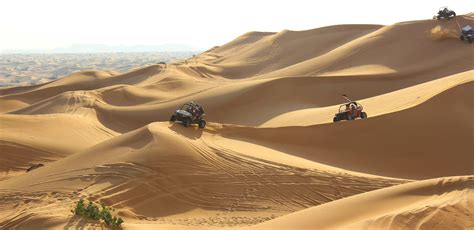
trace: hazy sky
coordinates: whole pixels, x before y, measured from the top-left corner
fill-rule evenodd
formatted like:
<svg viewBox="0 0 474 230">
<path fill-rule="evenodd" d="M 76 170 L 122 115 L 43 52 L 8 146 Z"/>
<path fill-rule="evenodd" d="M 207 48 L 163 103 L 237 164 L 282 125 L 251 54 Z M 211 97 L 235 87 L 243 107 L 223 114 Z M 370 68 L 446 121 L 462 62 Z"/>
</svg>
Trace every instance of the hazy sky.
<svg viewBox="0 0 474 230">
<path fill-rule="evenodd" d="M 147 45 L 158 45 L 168 43 L 180 43 L 190 45 L 200 49 L 206 49 L 216 45 L 221 45 L 248 31 L 280 31 L 284 29 L 302 30 L 337 24 L 392 24 L 396 22 L 431 18 L 439 7 L 447 5 L 459 14 L 472 12 L 473 0 L 407 0 L 389 1 L 347 0 L 343 1 L 331 0 L 318 1 L 312 0 L 171 0 L 163 1 L 137 0 L 0 0 L 0 49 L 47 49 L 68 46 L 72 44 Z"/>
</svg>

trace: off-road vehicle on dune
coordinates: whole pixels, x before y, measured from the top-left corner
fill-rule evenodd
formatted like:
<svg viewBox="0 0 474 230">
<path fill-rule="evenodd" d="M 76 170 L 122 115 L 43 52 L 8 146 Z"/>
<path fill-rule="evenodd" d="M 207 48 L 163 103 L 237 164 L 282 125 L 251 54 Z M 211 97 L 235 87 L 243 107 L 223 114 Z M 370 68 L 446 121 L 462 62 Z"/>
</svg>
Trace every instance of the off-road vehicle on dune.
<svg viewBox="0 0 474 230">
<path fill-rule="evenodd" d="M 353 120 L 357 118 L 365 119 L 367 116 L 366 112 L 363 111 L 363 106 L 360 104 L 356 102 L 351 100 L 345 95 L 342 96 L 349 102 L 344 104 L 339 107 L 338 113 L 336 113 L 333 119 L 333 122 L 337 122 L 343 120 Z"/>
<path fill-rule="evenodd" d="M 461 33 L 460 38 L 462 41 L 466 41 L 470 43 L 474 40 L 474 32 L 473 28 L 469 25 L 465 25 L 461 30 Z"/>
<path fill-rule="evenodd" d="M 438 12 L 437 15 L 434 16 L 433 19 L 441 20 L 444 19 L 448 19 L 448 20 L 452 18 L 456 17 L 456 13 L 452 10 L 446 7 L 441 7 Z"/>
<path fill-rule="evenodd" d="M 170 122 L 174 122 L 179 121 L 186 127 L 192 126 L 190 125 L 192 124 L 198 124 L 199 128 L 205 128 L 206 122 L 204 119 L 205 114 L 202 106 L 192 101 L 185 104 L 180 108 L 178 108 L 175 112 L 170 118 Z"/>
</svg>

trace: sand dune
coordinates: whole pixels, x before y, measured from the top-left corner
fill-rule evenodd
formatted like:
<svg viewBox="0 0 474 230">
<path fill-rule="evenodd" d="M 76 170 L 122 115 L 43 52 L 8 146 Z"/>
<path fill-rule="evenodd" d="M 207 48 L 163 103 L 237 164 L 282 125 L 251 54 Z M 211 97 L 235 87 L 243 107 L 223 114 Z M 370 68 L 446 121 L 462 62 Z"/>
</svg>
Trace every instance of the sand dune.
<svg viewBox="0 0 474 230">
<path fill-rule="evenodd" d="M 238 226 L 258 223 L 286 213 L 367 191 L 405 182 L 403 180 L 375 177 L 368 177 L 328 170 L 321 170 L 317 164 L 293 157 L 285 156 L 294 163 L 277 163 L 284 158 L 267 156 L 265 160 L 248 152 L 236 152 L 221 143 L 214 144 L 214 133 L 187 129 L 178 125 L 170 125 L 166 123 L 154 123 L 145 127 L 106 141 L 82 152 L 77 153 L 12 180 L 0 181 L 0 187 L 7 187 L 13 191 L 21 191 L 27 188 L 31 191 L 42 191 L 55 187 L 63 197 L 73 193 L 89 194 L 103 194 L 96 198 L 121 210 L 119 213 L 125 217 L 192 225 L 196 223 L 223 226 Z M 51 211 L 42 210 L 40 205 L 36 211 L 46 213 L 28 218 L 29 211 L 19 215 L 32 220 L 50 215 L 58 215 Z M 9 192 L 3 196 L 22 195 Z"/>
<path fill-rule="evenodd" d="M 207 54 L 205 64 L 219 68 L 219 71 L 210 71 L 211 73 L 234 79 L 237 78 L 246 78 L 267 73 L 293 65 L 298 63 L 321 55 L 331 50 L 356 38 L 371 32 L 381 27 L 376 25 L 340 25 L 305 31 L 291 31 L 285 30 L 278 33 L 266 33 L 254 32 L 248 33 L 230 42 L 223 46 L 212 50 L 215 59 L 209 60 Z"/>
<path fill-rule="evenodd" d="M 157 84 L 146 89 L 129 86 L 87 93 L 82 101 L 89 101 L 89 103 L 76 103 L 75 106 L 85 106 L 94 108 L 99 115 L 111 117 L 111 119 L 106 119 L 109 123 L 124 123 L 123 120 L 127 120 L 129 128 L 118 128 L 111 124 L 110 127 L 117 130 L 128 131 L 135 129 L 157 120 L 167 120 L 173 110 L 189 100 L 195 100 L 207 105 L 206 110 L 210 119 L 217 122 L 247 125 L 271 125 L 272 121 L 289 112 L 297 114 L 300 109 L 302 114 L 293 125 L 327 122 L 331 120 L 337 107 L 320 108 L 344 102 L 340 95 L 345 92 L 358 92 L 357 88 L 348 88 L 352 84 L 371 89 L 358 94 L 380 100 L 376 96 L 396 89 L 399 84 L 389 84 L 385 81 L 372 81 L 348 80 L 346 85 L 343 80 L 302 77 L 296 78 L 250 81 L 231 83 L 223 83 L 220 87 L 213 83 L 204 82 L 191 85 L 185 84 L 183 88 L 191 88 L 198 92 L 175 92 L 184 96 L 173 99 L 169 99 L 175 90 L 158 90 L 154 87 L 161 87 L 168 84 Z M 72 93 L 65 93 L 59 96 L 50 98 L 19 110 L 10 113 L 29 114 L 56 113 L 64 113 L 70 106 L 67 102 Z M 379 103 L 372 105 L 369 99 L 361 102 L 377 114 L 382 114 L 390 112 L 395 108 L 406 102 L 402 100 L 393 100 L 394 97 L 400 97 L 396 94 Z M 471 77 L 473 72 L 467 72 L 452 79 L 462 82 Z M 308 111 L 315 112 L 324 112 L 323 116 L 317 116 L 313 119 L 309 116 L 304 116 Z M 300 91 L 289 94 L 287 89 L 289 86 L 298 87 Z M 435 86 L 442 89 L 443 81 L 439 81 L 425 87 Z M 405 100 L 412 100 L 416 98 L 409 93 Z M 409 86 L 411 79 L 399 81 Z M 451 77 L 447 76 L 445 82 L 449 82 Z M 43 105 L 55 103 L 54 107 Z M 411 92 L 419 91 L 415 86 Z M 86 93 L 73 93 L 78 96 Z M 304 123 L 304 119 L 310 120 L 309 123 Z M 284 124 L 277 121 L 277 126 Z M 398 95 L 405 94 L 401 90 Z M 389 110 L 387 106 L 395 107 Z"/>
<path fill-rule="evenodd" d="M 465 83 L 474 81 L 474 71 L 471 70 L 424 83 L 381 95 L 360 100 L 357 101 L 362 104 L 366 110 L 370 112 L 369 116 L 373 117 L 395 112 L 410 108 L 421 104 L 440 93 Z M 299 126 L 305 126 L 324 123 L 331 123 L 333 115 L 339 110 L 339 105 L 326 107 L 298 110 L 277 116 L 261 125 L 263 127 Z M 341 104 L 344 100 L 341 97 Z M 448 99 L 445 103 L 449 103 Z"/>
<path fill-rule="evenodd" d="M 472 158 L 472 137 L 473 123 L 469 121 L 474 108 L 470 100 L 473 96 L 473 85 L 472 81 L 446 91 L 413 108 L 365 120 L 358 120 L 354 122 L 297 127 L 261 128 L 237 128 L 223 135 L 273 148 L 321 163 L 365 173 L 402 178 L 420 179 L 438 177 L 445 175 L 462 175 L 474 173 L 471 161 L 465 161 Z M 440 118 L 433 114 L 440 108 L 447 112 Z"/>
<path fill-rule="evenodd" d="M 242 43 L 234 42 L 212 50 L 213 54 L 221 49 L 224 55 L 236 48 L 244 56 L 230 55 L 234 58 L 242 58 L 241 64 L 231 68 L 210 66 L 200 59 L 201 56 L 207 57 L 211 53 L 205 53 L 196 58 L 197 64 L 191 62 L 187 65 L 170 66 L 164 69 L 159 66 L 146 68 L 136 72 L 103 79 L 96 79 L 85 76 L 76 78 L 81 80 L 57 82 L 61 89 L 88 89 L 80 85 L 74 86 L 76 82 L 87 82 L 92 79 L 96 88 L 120 84 L 119 85 L 98 90 L 108 105 L 104 112 L 109 116 L 130 120 L 139 117 L 140 123 L 124 131 L 135 129 L 154 121 L 167 119 L 171 110 L 190 100 L 196 100 L 205 103 L 211 119 L 217 122 L 248 125 L 260 125 L 281 114 L 297 110 L 328 106 L 341 103 L 339 95 L 345 93 L 356 99 L 369 98 L 458 73 L 472 70 L 472 52 L 465 51 L 472 48 L 453 39 L 442 41 L 432 40 L 429 35 L 432 28 L 436 26 L 435 21 L 418 21 L 381 28 L 373 32 L 341 45 L 334 41 L 336 48 L 328 52 L 321 54 L 315 51 L 308 53 L 317 57 L 306 59 L 295 64 L 287 63 L 288 68 L 279 69 L 260 76 L 266 79 L 276 72 L 280 79 L 227 81 L 206 72 L 210 68 L 226 69 L 229 73 L 219 75 L 224 77 L 232 75 L 231 70 L 235 68 L 246 73 L 251 72 L 245 65 L 251 62 L 246 59 L 247 53 L 238 48 Z M 33 105 L 42 99 L 51 97 L 59 92 L 48 93 L 53 87 L 42 86 L 44 89 L 18 95 L 8 95 L 0 97 L 0 101 L 5 101 L 5 111 L 13 111 Z M 371 27 L 374 31 L 378 26 L 338 26 L 301 32 L 290 32 L 291 37 L 314 38 L 315 47 L 327 49 L 327 39 L 318 38 L 321 33 L 337 34 L 348 27 L 350 32 L 360 33 Z M 340 63 L 327 56 L 349 55 L 354 50 L 366 50 L 371 52 L 358 51 L 355 55 L 363 54 L 366 56 L 346 58 L 350 65 L 344 74 L 339 67 L 338 74 L 331 75 L 316 69 L 325 61 L 332 63 Z M 307 48 L 304 42 L 292 42 L 280 55 L 304 53 Z M 317 74 L 309 76 L 344 76 L 331 79 L 316 77 L 294 77 L 297 76 L 308 76 L 308 73 L 285 73 L 286 69 L 297 69 L 301 64 Z M 395 42 L 402 47 L 410 47 L 396 52 L 416 52 L 417 55 L 402 53 L 407 56 L 416 56 L 414 61 L 389 50 L 398 37 L 401 41 Z M 266 63 L 284 63 L 279 56 L 271 57 L 261 54 L 260 59 Z M 423 63 L 413 67 L 413 71 L 405 71 L 405 63 L 418 63 L 428 61 L 433 64 Z M 379 64 L 374 60 L 383 60 L 384 57 L 390 63 L 400 62 L 400 68 L 383 63 Z M 457 19 L 461 23 L 474 21 L 471 16 L 464 16 Z M 356 73 L 357 68 L 377 74 L 369 75 Z M 457 27 L 456 21 L 446 22 L 445 27 L 453 28 Z M 288 93 L 290 85 L 298 88 L 298 92 Z M 287 39 L 279 43 L 286 44 L 295 39 Z M 267 33 L 257 35 L 261 37 L 274 36 Z M 376 73 L 382 68 L 384 72 L 388 71 L 392 73 Z M 270 46 L 266 50 L 279 50 Z M 267 66 L 263 62 L 255 66 Z M 355 63 L 365 59 L 365 63 Z M 231 116 L 227 114 L 239 114 L 239 116 Z M 350 76 L 359 76 L 355 80 Z M 64 111 L 47 111 L 51 113 Z M 253 34 L 243 36 L 258 36 Z M 441 68 L 439 63 L 445 63 Z M 273 100 L 278 103 L 268 103 Z M 114 114 L 109 114 L 112 109 Z M 383 58 L 377 56 L 383 54 Z M 414 39 L 419 42 L 410 41 Z"/>
<path fill-rule="evenodd" d="M 471 175 L 462 177 L 450 177 L 413 182 L 365 193 L 297 212 L 257 225 L 256 229 L 345 229 L 469 229 L 473 227 L 472 217 L 474 213 L 471 208 L 474 201 L 474 179 Z"/>
<path fill-rule="evenodd" d="M 406 22 L 384 27 L 341 46 L 323 55 L 272 73 L 265 77 L 312 75 L 327 76 L 340 76 L 343 70 L 349 70 L 357 66 L 376 65 L 391 69 L 394 72 L 376 71 L 369 74 L 347 73 L 343 75 L 370 76 L 414 76 L 432 79 L 443 75 L 447 75 L 472 69 L 471 57 L 473 47 L 466 47 L 456 39 L 437 40 L 431 38 L 431 30 L 441 24 L 433 20 L 424 21 Z M 441 23 L 442 28 L 447 28 L 459 31 L 458 24 L 472 24 L 474 17 L 470 16 L 462 16 L 455 19 Z M 457 49 L 467 49 L 472 51 L 458 52 Z M 439 63 L 445 63 L 441 67 Z"/>
<path fill-rule="evenodd" d="M 451 34 L 459 29 L 457 24 L 474 23 L 473 15 L 463 15 L 449 21 L 426 20 L 398 23 L 390 26 L 370 25 L 339 25 L 305 31 L 249 32 L 222 46 L 215 47 L 195 57 L 174 64 L 149 66 L 123 74 L 107 71 L 86 71 L 37 86 L 0 89 L 0 229 L 100 228 L 100 224 L 73 217 L 69 210 L 81 196 L 114 207 L 117 215 L 125 219 L 125 229 L 253 229 L 294 229 L 334 228 L 367 229 L 410 228 L 472 228 L 472 185 L 474 172 L 472 119 L 474 90 L 473 47 L 454 38 Z M 208 123 L 205 129 L 168 123 L 169 116 L 175 109 L 192 99 L 204 106 Z M 343 100 L 340 94 L 347 94 L 362 104 L 369 115 L 368 119 L 333 123 L 332 118 Z M 26 173 L 28 167 L 38 162 L 45 166 Z"/>
<path fill-rule="evenodd" d="M 0 117 L 0 147 L 2 154 L 2 160 L 0 164 L 0 174 L 3 177 L 13 173 L 23 173 L 34 163 L 44 163 L 56 160 L 99 143 L 118 134 L 104 127 L 99 123 L 86 120 L 79 116 L 71 115 L 54 115 L 32 116 L 6 115 L 2 114 Z"/>
</svg>

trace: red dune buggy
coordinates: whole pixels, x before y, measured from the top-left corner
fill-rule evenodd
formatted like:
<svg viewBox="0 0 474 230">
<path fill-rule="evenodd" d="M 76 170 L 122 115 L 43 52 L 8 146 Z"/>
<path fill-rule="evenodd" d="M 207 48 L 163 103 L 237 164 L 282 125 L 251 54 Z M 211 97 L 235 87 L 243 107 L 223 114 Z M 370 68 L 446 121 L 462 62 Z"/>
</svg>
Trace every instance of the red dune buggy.
<svg viewBox="0 0 474 230">
<path fill-rule="evenodd" d="M 353 120 L 357 118 L 365 119 L 367 116 L 366 112 L 363 111 L 363 106 L 360 104 L 356 102 L 351 100 L 345 95 L 342 96 L 347 100 L 348 100 L 348 103 L 344 104 L 339 107 L 339 111 L 335 115 L 333 119 L 333 122 L 337 122 L 343 120 Z"/>
</svg>

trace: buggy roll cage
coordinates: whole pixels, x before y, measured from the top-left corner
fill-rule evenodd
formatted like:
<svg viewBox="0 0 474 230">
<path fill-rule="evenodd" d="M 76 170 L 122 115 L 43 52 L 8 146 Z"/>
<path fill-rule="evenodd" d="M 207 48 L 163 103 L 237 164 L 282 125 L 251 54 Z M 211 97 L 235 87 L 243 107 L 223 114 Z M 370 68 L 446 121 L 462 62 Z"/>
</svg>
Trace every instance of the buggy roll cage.
<svg viewBox="0 0 474 230">
<path fill-rule="evenodd" d="M 349 106 L 352 104 L 353 104 L 357 107 L 355 108 L 361 108 L 359 109 L 363 110 L 363 106 L 360 104 L 354 101 L 350 101 L 352 102 L 346 103 L 344 104 L 339 107 L 339 112 L 341 112 L 345 111 L 347 106 L 351 107 Z"/>
</svg>

